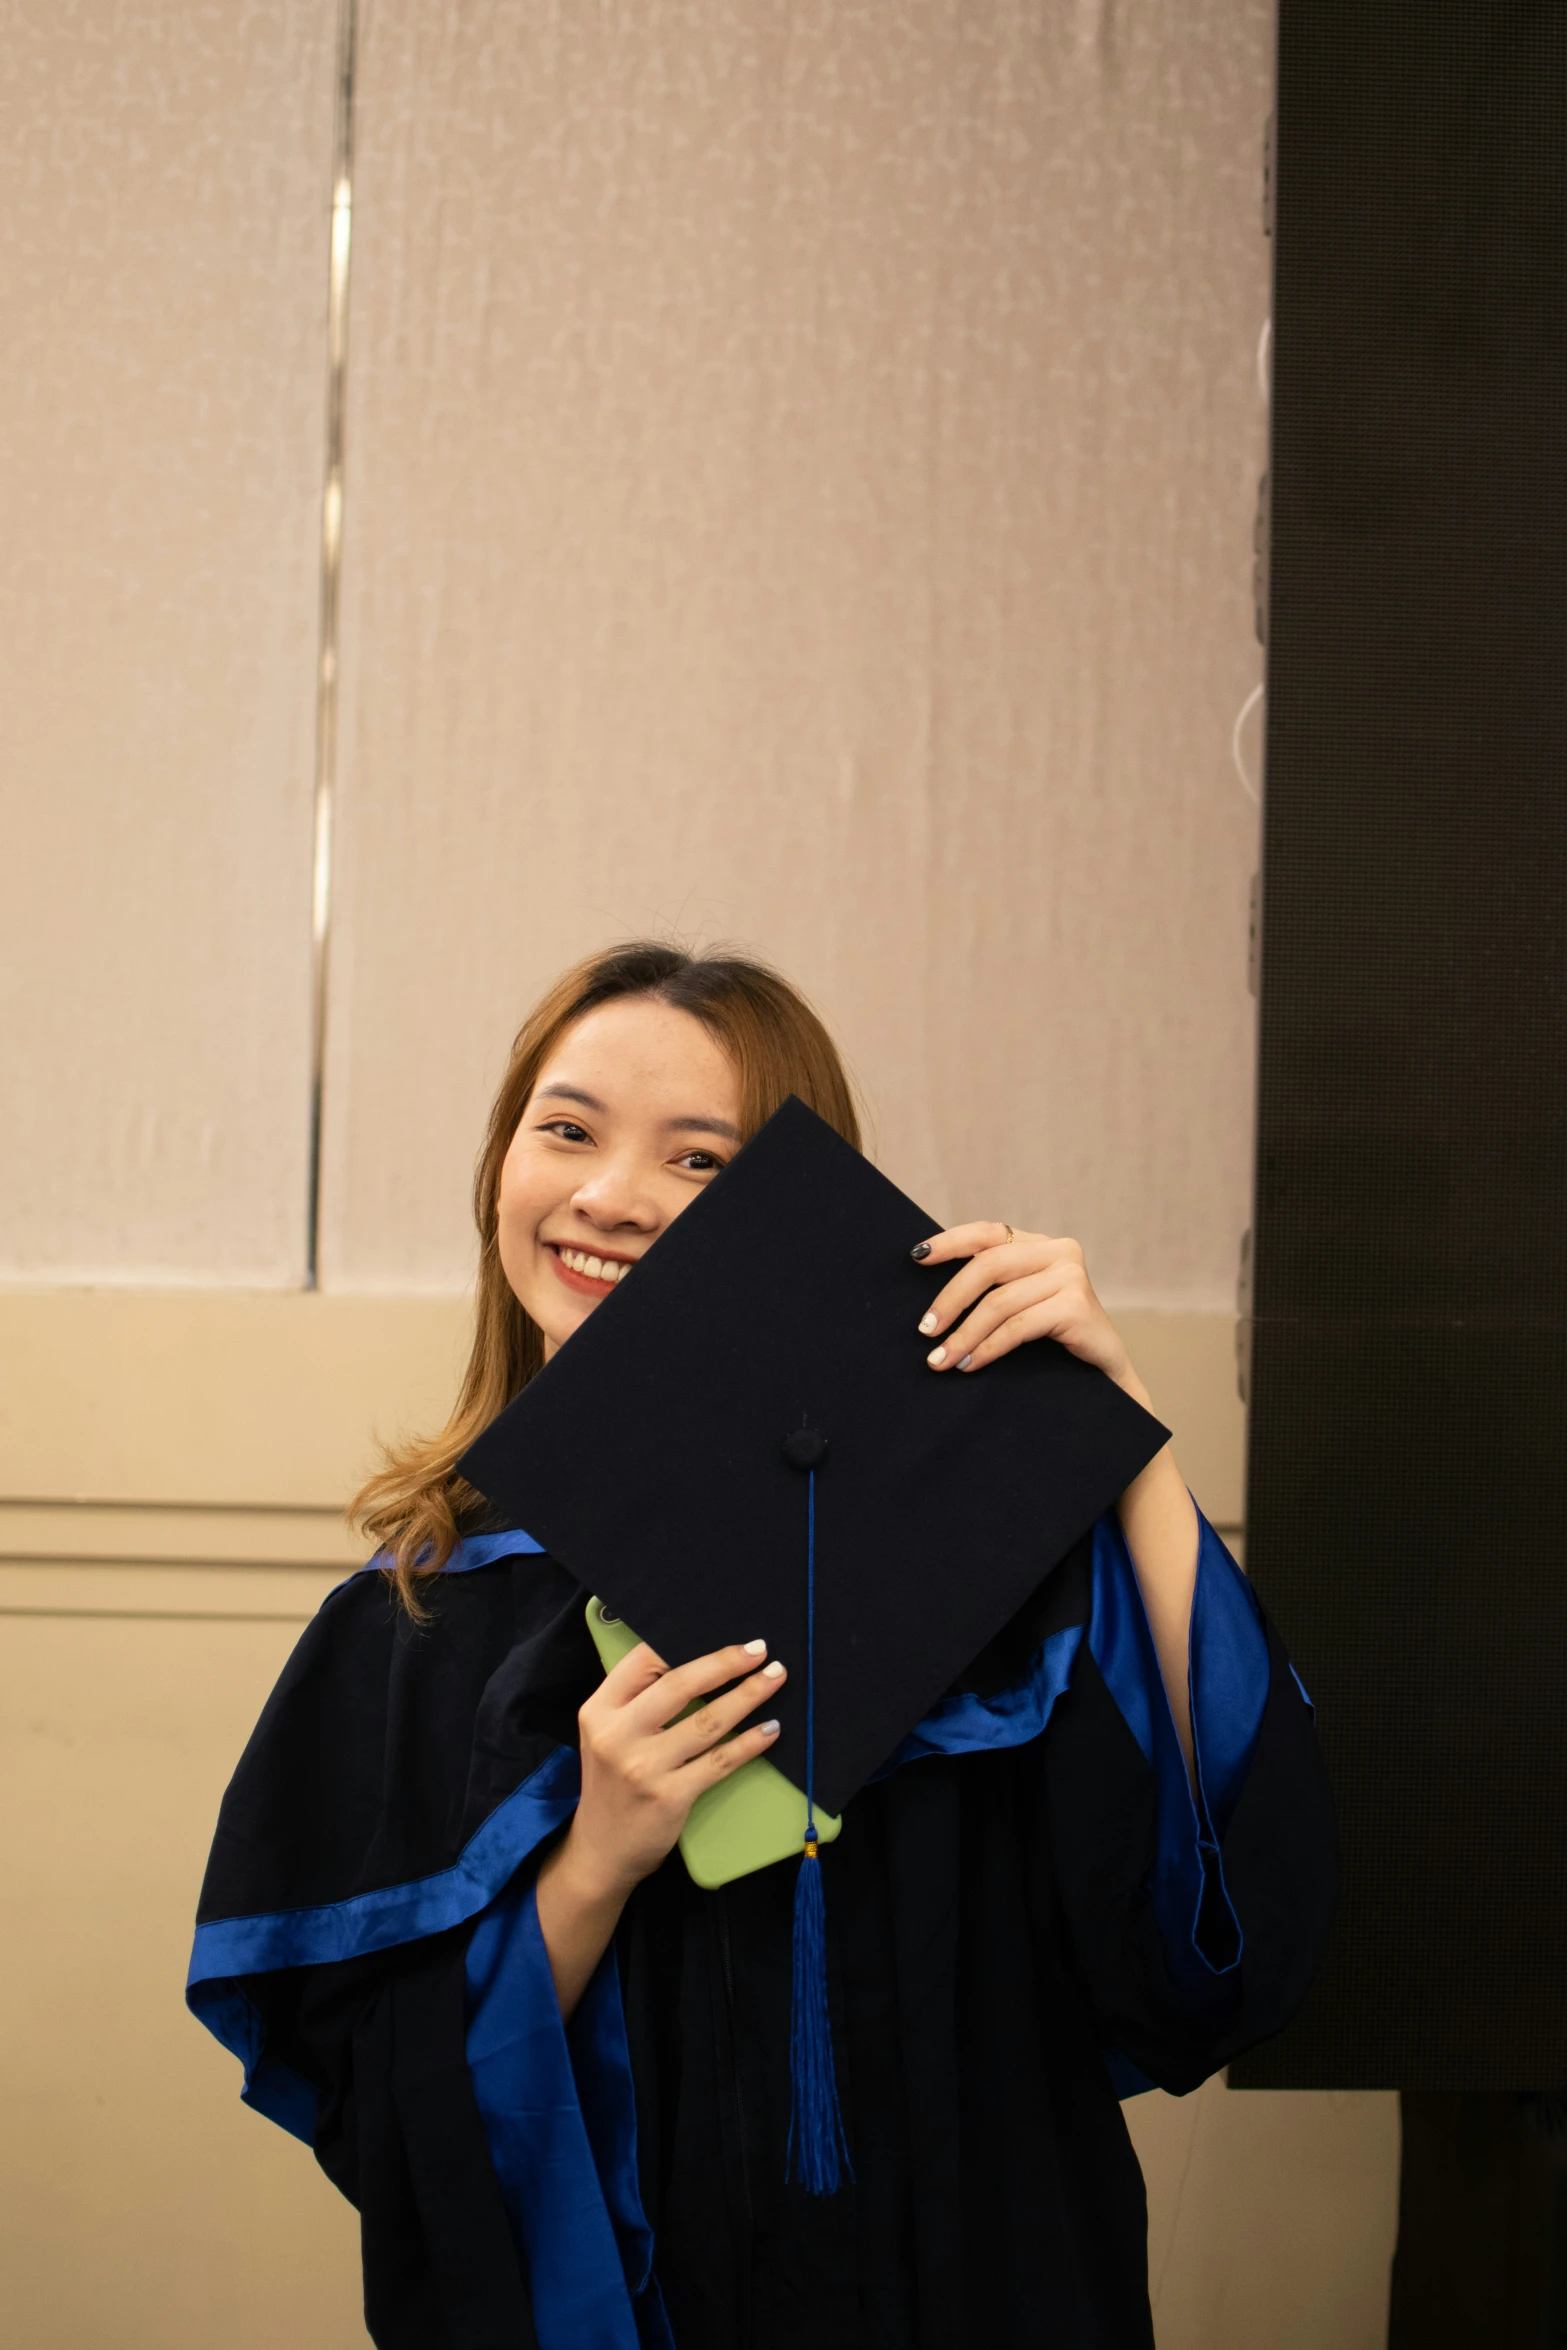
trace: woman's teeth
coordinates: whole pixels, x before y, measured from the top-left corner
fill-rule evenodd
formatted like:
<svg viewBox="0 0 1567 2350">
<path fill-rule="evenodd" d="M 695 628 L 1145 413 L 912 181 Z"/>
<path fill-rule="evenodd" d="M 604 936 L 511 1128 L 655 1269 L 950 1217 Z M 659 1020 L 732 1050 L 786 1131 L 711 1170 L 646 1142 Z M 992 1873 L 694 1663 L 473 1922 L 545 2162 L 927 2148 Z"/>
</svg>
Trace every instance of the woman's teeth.
<svg viewBox="0 0 1567 2350">
<path fill-rule="evenodd" d="M 618 1282 L 630 1268 L 628 1264 L 610 1259 L 602 1259 L 578 1250 L 561 1247 L 557 1252 L 563 1264 L 587 1278 Z"/>
</svg>

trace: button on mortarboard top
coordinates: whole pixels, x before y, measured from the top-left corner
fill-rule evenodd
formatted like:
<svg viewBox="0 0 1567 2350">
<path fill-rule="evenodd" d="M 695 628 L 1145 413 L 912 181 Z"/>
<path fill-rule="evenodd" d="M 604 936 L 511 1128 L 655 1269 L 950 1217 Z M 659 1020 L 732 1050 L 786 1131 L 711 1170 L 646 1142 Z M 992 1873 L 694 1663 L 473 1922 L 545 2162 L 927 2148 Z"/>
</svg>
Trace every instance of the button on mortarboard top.
<svg viewBox="0 0 1567 2350">
<path fill-rule="evenodd" d="M 802 1472 L 811 1471 L 821 1466 L 825 1460 L 828 1448 L 826 1438 L 814 1429 L 803 1427 L 791 1432 L 784 1440 L 784 1453 L 791 1465 Z"/>
<path fill-rule="evenodd" d="M 677 1217 L 461 1460 L 460 1473 L 671 1663 L 762 1635 L 790 1672 L 770 1707 L 782 1724 L 768 1758 L 799 1789 L 806 1783 L 806 1548 L 808 1504 L 814 1491 L 816 1558 L 814 1795 L 836 1816 L 1166 1440 L 1166 1431 L 1102 1374 L 1049 1341 L 1030 1343 L 976 1373 L 930 1371 L 917 1325 L 954 1269 L 913 1262 L 909 1250 L 939 1225 L 802 1103 L 791 1098 Z M 828 1443 L 813 1473 L 799 1442 L 812 1434 Z"/>
</svg>

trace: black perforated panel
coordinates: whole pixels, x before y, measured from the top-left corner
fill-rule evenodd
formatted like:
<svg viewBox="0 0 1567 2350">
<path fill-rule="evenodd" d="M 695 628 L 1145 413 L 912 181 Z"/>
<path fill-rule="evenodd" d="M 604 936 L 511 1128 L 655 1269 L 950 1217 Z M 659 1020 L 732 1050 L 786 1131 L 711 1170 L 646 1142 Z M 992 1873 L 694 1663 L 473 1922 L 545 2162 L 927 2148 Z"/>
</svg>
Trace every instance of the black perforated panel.
<svg viewBox="0 0 1567 2350">
<path fill-rule="evenodd" d="M 1299 2025 L 1231 2073 L 1242 2086 L 1508 2088 L 1567 2083 L 1567 172 L 1567 6 L 1486 0 L 1282 0 L 1276 127 L 1274 424 L 1248 1563 L 1313 1695 L 1341 1806 L 1346 1868 L 1342 1924 L 1326 1971 Z"/>
</svg>

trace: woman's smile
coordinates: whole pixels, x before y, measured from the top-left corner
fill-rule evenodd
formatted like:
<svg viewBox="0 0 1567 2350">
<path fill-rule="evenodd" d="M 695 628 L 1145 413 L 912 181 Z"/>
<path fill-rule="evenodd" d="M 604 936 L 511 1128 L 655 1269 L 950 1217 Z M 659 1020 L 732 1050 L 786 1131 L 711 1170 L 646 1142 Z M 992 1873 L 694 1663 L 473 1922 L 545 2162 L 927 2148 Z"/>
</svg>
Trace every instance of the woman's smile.
<svg viewBox="0 0 1567 2350">
<path fill-rule="evenodd" d="M 621 1258 L 560 1242 L 544 1242 L 553 1259 L 556 1275 L 566 1287 L 577 1294 L 600 1298 L 609 1293 L 625 1275 L 634 1260 Z"/>
</svg>

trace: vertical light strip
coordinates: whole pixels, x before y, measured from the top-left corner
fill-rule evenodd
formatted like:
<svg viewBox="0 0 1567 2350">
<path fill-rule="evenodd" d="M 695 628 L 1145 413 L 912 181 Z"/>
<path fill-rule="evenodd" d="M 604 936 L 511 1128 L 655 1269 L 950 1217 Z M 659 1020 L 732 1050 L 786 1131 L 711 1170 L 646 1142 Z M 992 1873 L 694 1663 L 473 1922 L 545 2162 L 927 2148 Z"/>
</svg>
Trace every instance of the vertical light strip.
<svg viewBox="0 0 1567 2350">
<path fill-rule="evenodd" d="M 327 1035 L 332 896 L 332 848 L 338 726 L 339 640 L 343 498 L 344 407 L 351 246 L 355 67 L 357 0 L 339 0 L 329 281 L 329 358 L 325 473 L 322 500 L 312 886 L 311 1078 L 305 1287 L 319 1286 L 324 1087 Z"/>
</svg>

